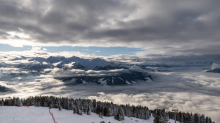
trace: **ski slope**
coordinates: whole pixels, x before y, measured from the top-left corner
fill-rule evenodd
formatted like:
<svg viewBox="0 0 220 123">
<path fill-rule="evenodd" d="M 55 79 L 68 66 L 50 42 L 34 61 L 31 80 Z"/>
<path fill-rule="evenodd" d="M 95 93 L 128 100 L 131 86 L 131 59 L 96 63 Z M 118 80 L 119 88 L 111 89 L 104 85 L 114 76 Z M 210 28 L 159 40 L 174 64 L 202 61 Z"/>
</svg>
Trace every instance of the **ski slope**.
<svg viewBox="0 0 220 123">
<path fill-rule="evenodd" d="M 34 107 L 32 106 L 28 108 L 29 107 L 25 107 L 7 106 L 0 106 L 0 123 L 54 123 L 52 117 L 49 113 L 49 112 L 48 108 L 42 107 Z"/>
<path fill-rule="evenodd" d="M 4 106 L 0 106 L 0 123 L 54 123 L 52 117 L 49 112 L 49 108 L 45 107 L 38 107 L 30 106 L 29 108 L 27 107 Z M 105 121 L 105 123 L 110 123 L 108 122 L 115 123 L 153 123 L 153 119 L 155 119 L 152 117 L 148 120 L 141 120 L 143 119 L 125 117 L 125 120 L 123 121 L 118 121 L 113 118 L 115 117 L 106 117 L 100 118 L 97 114 L 93 113 L 91 113 L 91 115 L 82 114 L 84 115 L 73 114 L 73 111 L 69 110 L 64 110 L 60 111 L 57 109 L 51 109 L 50 111 L 52 112 L 56 122 L 59 123 L 100 123 L 101 121 Z M 168 122 L 173 123 L 174 123 L 173 119 Z"/>
</svg>

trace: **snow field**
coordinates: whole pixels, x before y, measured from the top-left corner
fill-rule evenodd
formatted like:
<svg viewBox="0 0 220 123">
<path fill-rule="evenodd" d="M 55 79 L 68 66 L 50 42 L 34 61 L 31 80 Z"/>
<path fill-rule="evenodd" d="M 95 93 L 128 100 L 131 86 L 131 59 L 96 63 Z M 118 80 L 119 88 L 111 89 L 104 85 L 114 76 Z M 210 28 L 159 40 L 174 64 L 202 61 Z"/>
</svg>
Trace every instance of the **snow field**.
<svg viewBox="0 0 220 123">
<path fill-rule="evenodd" d="M 115 120 L 113 116 L 109 117 L 105 117 L 101 118 L 97 115 L 99 114 L 91 113 L 91 115 L 83 114 L 84 115 L 73 114 L 73 111 L 69 110 L 64 110 L 60 111 L 57 109 L 51 109 L 51 111 L 54 115 L 56 122 L 61 123 L 94 123 L 92 122 L 96 123 L 100 123 L 101 121 L 105 121 L 105 123 L 110 123 L 108 122 L 113 123 L 153 123 L 154 118 L 152 116 L 149 120 L 145 120 L 131 117 L 132 118 L 128 117 L 125 117 L 125 120 L 121 121 L 119 121 Z M 174 121 L 172 120 L 168 121 L 171 123 L 174 123 Z M 177 123 L 179 123 L 178 121 Z"/>
<path fill-rule="evenodd" d="M 37 107 L 31 106 L 28 108 L 29 107 L 25 107 L 7 106 L 0 106 L 0 123 L 54 123 L 52 117 L 49 113 L 49 109 L 44 107 Z"/>
<path fill-rule="evenodd" d="M 49 112 L 49 108 L 47 107 L 38 107 L 30 106 L 29 108 L 27 107 L 4 106 L 0 106 L 0 123 L 54 123 L 53 119 Z M 71 110 L 64 110 L 64 109 L 60 111 L 57 109 L 54 108 L 50 110 L 53 114 L 57 123 L 100 123 L 101 121 L 105 121 L 105 123 L 110 123 L 108 122 L 115 123 L 153 123 L 153 119 L 155 119 L 152 117 L 148 120 L 144 120 L 142 119 L 125 117 L 125 120 L 121 121 L 119 121 L 115 120 L 113 116 L 111 117 L 106 117 L 100 118 L 97 114 L 93 113 L 90 114 L 92 115 L 82 114 L 84 115 L 73 114 L 73 111 Z M 173 119 L 168 122 L 173 123 L 174 123 Z M 13 119 L 14 117 L 14 121 Z"/>
</svg>

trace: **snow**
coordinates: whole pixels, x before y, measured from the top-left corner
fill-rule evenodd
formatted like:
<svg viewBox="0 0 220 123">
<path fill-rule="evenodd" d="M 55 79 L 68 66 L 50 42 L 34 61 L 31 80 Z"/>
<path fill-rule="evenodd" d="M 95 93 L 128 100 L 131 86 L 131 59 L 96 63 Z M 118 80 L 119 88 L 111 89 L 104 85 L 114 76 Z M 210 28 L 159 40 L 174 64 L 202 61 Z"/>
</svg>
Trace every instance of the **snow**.
<svg viewBox="0 0 220 123">
<path fill-rule="evenodd" d="M 85 84 L 86 86 L 87 82 L 83 80 L 82 80 L 83 84 Z"/>
<path fill-rule="evenodd" d="M 0 106 L 0 123 L 54 123 L 52 117 L 49 113 L 49 112 L 48 108 L 42 107 L 34 107 L 32 106 L 28 108 L 29 107 L 25 107 L 7 106 Z"/>
<path fill-rule="evenodd" d="M 128 81 L 125 82 L 130 85 L 131 83 Z"/>
<path fill-rule="evenodd" d="M 38 107 L 30 106 L 29 108 L 27 107 L 4 106 L 0 106 L 0 123 L 54 123 L 52 117 L 49 113 L 49 108 L 47 107 Z M 64 109 L 60 111 L 57 109 L 54 108 L 50 110 L 53 114 L 57 123 L 73 123 L 73 121 L 77 123 L 92 123 L 92 122 L 96 123 L 100 123 L 101 121 L 105 121 L 105 123 L 110 123 L 108 122 L 115 123 L 138 123 L 136 122 L 143 123 L 153 123 L 153 119 L 155 119 L 152 117 L 148 120 L 144 120 L 142 119 L 125 117 L 125 120 L 121 121 L 119 121 L 115 120 L 113 116 L 111 117 L 106 117 L 100 118 L 97 114 L 93 113 L 90 114 L 92 115 L 82 114 L 84 115 L 73 114 L 73 111 L 71 110 L 64 110 Z M 168 122 L 173 123 L 174 123 L 173 119 Z M 13 119 L 14 117 L 14 121 Z"/>
<path fill-rule="evenodd" d="M 135 84 L 137 82 L 134 81 L 130 81 Z"/>
<path fill-rule="evenodd" d="M 103 79 L 105 78 L 101 78 L 101 80 L 100 78 L 98 82 L 102 85 L 106 85 L 107 84 L 106 80 Z"/>
</svg>

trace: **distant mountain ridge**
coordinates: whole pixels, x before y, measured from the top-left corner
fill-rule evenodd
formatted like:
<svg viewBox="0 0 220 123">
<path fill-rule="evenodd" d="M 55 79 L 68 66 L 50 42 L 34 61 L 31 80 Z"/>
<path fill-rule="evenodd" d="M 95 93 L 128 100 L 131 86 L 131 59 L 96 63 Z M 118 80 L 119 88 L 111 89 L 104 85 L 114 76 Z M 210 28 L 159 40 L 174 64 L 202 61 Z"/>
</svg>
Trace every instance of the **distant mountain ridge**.
<svg viewBox="0 0 220 123">
<path fill-rule="evenodd" d="M 220 73 L 220 68 L 215 68 L 215 69 L 207 71 L 208 72 L 216 73 Z"/>
<path fill-rule="evenodd" d="M 129 85 L 137 83 L 137 81 L 152 81 L 153 79 L 151 75 L 149 74 L 136 71 L 129 71 L 129 73 L 123 73 L 116 75 L 111 74 L 113 75 L 97 76 L 83 76 L 65 77 L 56 77 L 54 78 L 62 81 L 68 85 L 84 84 L 91 83 L 95 83 L 99 85 Z"/>
<path fill-rule="evenodd" d="M 11 91 L 9 89 L 5 87 L 0 85 L 0 92 L 4 92 Z"/>
<path fill-rule="evenodd" d="M 110 69 L 121 68 L 121 67 L 113 62 L 109 62 L 103 59 L 99 58 L 89 59 L 85 59 L 74 56 L 69 58 L 61 57 L 55 57 L 51 56 L 47 58 L 33 58 L 28 61 L 36 61 L 41 63 L 36 65 L 40 68 L 43 67 L 48 66 L 48 68 L 53 67 L 55 67 L 67 69 L 69 66 L 69 69 L 78 69 L 89 70 L 98 69 L 96 70 L 103 69 Z M 42 64 L 45 62 L 48 64 L 46 65 Z M 55 65 L 54 63 L 59 63 Z"/>
<path fill-rule="evenodd" d="M 7 64 L 6 67 L 18 68 L 31 74 L 35 76 L 37 76 L 43 74 L 49 74 L 53 75 L 55 79 L 62 81 L 66 84 L 69 85 L 95 83 L 99 85 L 131 85 L 141 81 L 144 82 L 153 80 L 153 77 L 143 69 L 137 66 L 136 67 L 132 67 L 136 65 L 128 65 L 120 64 L 113 62 L 111 62 L 101 58 L 95 58 L 91 59 L 76 57 L 77 56 L 67 57 L 68 58 L 61 56 L 51 56 L 46 58 L 40 57 L 35 57 L 29 58 L 25 57 L 15 58 L 11 60 L 14 61 L 19 64 Z M 19 62 L 17 62 L 15 61 L 19 60 Z M 20 62 L 22 60 L 25 62 Z"/>
</svg>

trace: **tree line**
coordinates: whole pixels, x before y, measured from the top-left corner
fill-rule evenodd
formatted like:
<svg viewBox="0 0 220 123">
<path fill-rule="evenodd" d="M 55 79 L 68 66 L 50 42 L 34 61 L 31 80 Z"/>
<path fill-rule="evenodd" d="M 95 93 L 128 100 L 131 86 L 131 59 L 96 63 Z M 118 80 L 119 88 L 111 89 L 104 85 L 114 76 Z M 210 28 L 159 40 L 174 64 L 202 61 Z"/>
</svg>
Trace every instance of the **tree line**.
<svg viewBox="0 0 220 123">
<path fill-rule="evenodd" d="M 152 115 L 153 115 L 155 119 L 154 118 L 154 123 L 167 123 L 169 119 L 172 119 L 180 122 L 181 123 L 216 123 L 209 117 L 205 117 L 205 116 L 203 113 L 202 115 L 197 113 L 190 113 L 186 112 L 188 113 L 182 112 L 166 112 L 165 109 L 155 109 L 152 111 Z"/>
<path fill-rule="evenodd" d="M 120 121 L 124 120 L 124 116 L 130 117 L 134 117 L 147 120 L 149 119 L 151 115 L 154 117 L 154 123 L 166 123 L 171 119 L 175 119 L 175 115 L 176 116 L 176 120 L 182 123 L 215 123 L 213 122 L 212 122 L 211 118 L 196 113 L 194 114 L 180 112 L 176 113 L 172 112 L 166 112 L 165 109 L 159 109 L 149 110 L 148 107 L 139 105 L 138 106 L 130 105 L 131 104 L 121 105 L 113 104 L 113 102 L 102 102 L 94 100 L 86 99 L 76 99 L 64 97 L 46 96 L 31 96 L 25 99 L 21 99 L 18 97 L 8 98 L 0 100 L 0 106 L 9 106 L 13 105 L 20 106 L 26 105 L 40 107 L 38 106 L 53 108 L 57 108 L 60 110 L 64 109 L 68 110 L 72 110 L 74 114 L 82 115 L 84 113 L 88 115 L 90 115 L 92 111 L 93 112 L 99 115 L 100 117 L 105 116 L 114 116 L 115 119 Z"/>
</svg>

